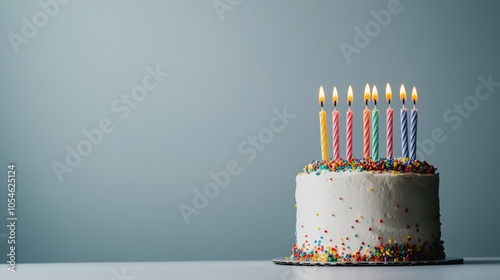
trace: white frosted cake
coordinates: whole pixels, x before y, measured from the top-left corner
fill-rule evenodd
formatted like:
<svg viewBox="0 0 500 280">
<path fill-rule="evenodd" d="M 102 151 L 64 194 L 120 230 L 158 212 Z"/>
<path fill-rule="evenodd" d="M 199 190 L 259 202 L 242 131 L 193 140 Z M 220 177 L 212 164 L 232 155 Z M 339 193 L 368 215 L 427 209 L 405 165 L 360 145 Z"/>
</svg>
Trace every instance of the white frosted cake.
<svg viewBox="0 0 500 280">
<path fill-rule="evenodd" d="M 390 261 L 436 260 L 445 258 L 444 250 L 441 239 L 439 201 L 439 176 L 433 166 L 417 160 L 402 159 L 354 160 L 349 161 L 339 160 L 312 161 L 296 178 L 296 242 L 292 250 L 292 259 L 303 261 L 341 262 L 368 261 L 372 262 Z"/>
</svg>

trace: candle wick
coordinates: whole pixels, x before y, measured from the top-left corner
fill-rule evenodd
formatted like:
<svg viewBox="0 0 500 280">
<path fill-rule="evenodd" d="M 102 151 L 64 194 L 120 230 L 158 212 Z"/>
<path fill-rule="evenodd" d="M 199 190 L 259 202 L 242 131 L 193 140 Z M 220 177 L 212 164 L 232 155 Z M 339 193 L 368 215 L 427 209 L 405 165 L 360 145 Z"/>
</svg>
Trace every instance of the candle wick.
<svg viewBox="0 0 500 280">
<path fill-rule="evenodd" d="M 351 101 L 349 99 L 348 104 L 349 108 L 351 105 Z"/>
<path fill-rule="evenodd" d="M 413 103 L 413 107 L 415 110 L 416 106 L 416 101 L 414 98 Z"/>
<path fill-rule="evenodd" d="M 323 110 L 323 101 L 320 102 L 322 108 Z"/>
<path fill-rule="evenodd" d="M 390 108 L 391 100 L 392 99 L 388 99 L 388 102 Z"/>
<path fill-rule="evenodd" d="M 375 109 L 377 105 L 377 100 L 375 98 L 374 103 Z"/>
</svg>

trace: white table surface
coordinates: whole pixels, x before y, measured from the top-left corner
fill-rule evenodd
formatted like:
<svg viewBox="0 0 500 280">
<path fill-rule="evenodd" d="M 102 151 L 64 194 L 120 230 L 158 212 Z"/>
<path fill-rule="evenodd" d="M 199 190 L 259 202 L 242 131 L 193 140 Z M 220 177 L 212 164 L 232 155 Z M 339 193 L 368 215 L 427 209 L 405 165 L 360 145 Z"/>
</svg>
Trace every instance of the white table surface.
<svg viewBox="0 0 500 280">
<path fill-rule="evenodd" d="M 47 264 L 18 264 L 17 273 L 7 272 L 7 264 L 0 265 L 0 279 L 14 279 L 87 280 L 95 279 L 112 280 L 177 279 L 254 279 L 258 280 L 275 279 L 319 280 L 324 279 L 334 280 L 341 279 L 382 279 L 386 280 L 393 279 L 432 279 L 451 280 L 474 279 L 500 279 L 500 258 L 465 258 L 465 264 L 445 265 L 416 266 L 376 267 L 313 267 L 276 265 L 270 261 L 223 261 L 201 262 L 154 262 L 132 263 L 69 263 Z"/>
</svg>

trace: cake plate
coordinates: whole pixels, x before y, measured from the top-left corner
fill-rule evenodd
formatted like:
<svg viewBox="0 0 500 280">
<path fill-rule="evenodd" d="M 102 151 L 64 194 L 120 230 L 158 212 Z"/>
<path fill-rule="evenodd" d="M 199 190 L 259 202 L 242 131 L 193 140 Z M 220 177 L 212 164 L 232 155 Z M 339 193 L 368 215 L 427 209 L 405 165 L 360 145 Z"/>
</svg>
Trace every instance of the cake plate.
<svg viewBox="0 0 500 280">
<path fill-rule="evenodd" d="M 394 261 L 380 262 L 359 261 L 351 262 L 330 262 L 308 261 L 299 261 L 282 258 L 273 259 L 273 263 L 280 265 L 310 266 L 404 266 L 427 265 L 442 265 L 459 264 L 463 264 L 464 262 L 463 258 L 457 257 L 446 257 L 445 259 L 439 260 L 418 260 L 412 261 L 392 262 Z"/>
</svg>

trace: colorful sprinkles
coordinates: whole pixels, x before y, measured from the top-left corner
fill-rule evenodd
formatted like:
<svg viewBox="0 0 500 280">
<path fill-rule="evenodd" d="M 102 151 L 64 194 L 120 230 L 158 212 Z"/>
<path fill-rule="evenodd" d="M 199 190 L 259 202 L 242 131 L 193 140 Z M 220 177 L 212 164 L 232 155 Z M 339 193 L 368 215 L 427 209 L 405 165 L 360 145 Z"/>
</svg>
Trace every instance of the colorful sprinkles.
<svg viewBox="0 0 500 280">
<path fill-rule="evenodd" d="M 381 173 L 383 172 L 400 173 L 436 174 L 437 168 L 425 161 L 415 160 L 411 160 L 408 158 L 389 158 L 391 159 L 383 158 L 376 160 L 369 158 L 363 158 L 357 159 L 355 158 L 348 161 L 341 159 L 335 160 L 329 159 L 318 161 L 319 160 L 314 160 L 309 164 L 304 167 L 303 172 L 298 175 L 314 173 L 317 175 L 324 171 L 337 172 L 349 172 L 356 171 L 354 172 L 371 171 Z"/>
<path fill-rule="evenodd" d="M 303 245 L 300 249 L 295 243 L 292 249 L 292 259 L 302 261 L 342 262 L 370 261 L 371 262 L 399 262 L 417 260 L 433 260 L 442 259 L 445 257 L 443 249 L 442 241 L 437 240 L 432 243 L 425 243 L 421 246 L 406 243 L 404 244 L 381 244 L 372 248 L 368 245 L 366 250 L 362 245 L 357 251 L 346 252 L 345 248 L 349 249 L 349 246 L 343 247 L 340 251 L 337 247 L 325 246 L 318 244 L 309 250 Z"/>
</svg>

